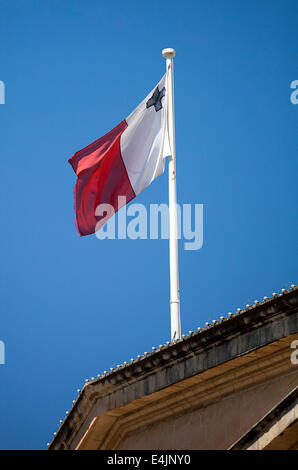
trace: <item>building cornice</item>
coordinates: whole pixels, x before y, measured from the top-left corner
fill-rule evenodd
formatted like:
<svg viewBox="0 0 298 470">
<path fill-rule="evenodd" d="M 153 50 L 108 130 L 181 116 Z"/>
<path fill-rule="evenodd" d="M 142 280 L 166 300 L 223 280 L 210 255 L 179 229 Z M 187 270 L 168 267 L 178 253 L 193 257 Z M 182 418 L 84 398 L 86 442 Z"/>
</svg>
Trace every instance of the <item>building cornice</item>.
<svg viewBox="0 0 298 470">
<path fill-rule="evenodd" d="M 298 289 L 295 285 L 291 289 L 283 290 L 281 294 L 274 294 L 270 299 L 266 298 L 262 301 L 231 314 L 227 318 L 221 317 L 220 321 L 216 321 L 197 332 L 192 332 L 180 340 L 161 346 L 150 353 L 145 353 L 129 363 L 125 363 L 107 373 L 87 381 L 70 411 L 55 436 L 49 449 L 69 447 L 79 426 L 87 420 L 93 407 L 98 400 L 107 397 L 110 402 L 108 407 L 121 406 L 138 398 L 133 391 L 132 384 L 142 383 L 141 394 L 147 395 L 185 379 L 255 350 L 282 338 L 296 333 L 298 329 Z M 122 395 L 119 403 L 111 404 L 120 390 Z M 158 373 L 161 383 L 154 383 Z"/>
</svg>

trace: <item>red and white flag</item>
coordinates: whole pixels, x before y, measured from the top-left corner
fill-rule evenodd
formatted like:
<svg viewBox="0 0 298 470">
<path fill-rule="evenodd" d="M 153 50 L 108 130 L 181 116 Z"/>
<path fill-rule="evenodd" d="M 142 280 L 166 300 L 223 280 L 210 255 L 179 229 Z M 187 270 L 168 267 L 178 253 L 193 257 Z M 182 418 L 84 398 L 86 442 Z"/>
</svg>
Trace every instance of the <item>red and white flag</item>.
<svg viewBox="0 0 298 470">
<path fill-rule="evenodd" d="M 131 201 L 155 179 L 164 172 L 165 162 L 165 157 L 170 155 L 167 124 L 167 83 L 165 74 L 158 84 L 129 116 L 108 133 L 72 156 L 69 161 L 77 176 L 77 181 L 74 190 L 74 198 L 77 228 L 81 236 L 92 234 L 101 228 L 107 220 L 107 215 L 96 216 L 96 208 L 102 204 L 110 204 L 116 213 L 125 204 Z"/>
</svg>

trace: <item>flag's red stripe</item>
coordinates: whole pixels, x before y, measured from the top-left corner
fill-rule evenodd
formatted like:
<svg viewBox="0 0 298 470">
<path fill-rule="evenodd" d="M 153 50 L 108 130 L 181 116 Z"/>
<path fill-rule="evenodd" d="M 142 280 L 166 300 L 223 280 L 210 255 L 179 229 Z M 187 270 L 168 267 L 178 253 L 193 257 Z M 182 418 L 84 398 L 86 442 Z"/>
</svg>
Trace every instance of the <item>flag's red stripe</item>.
<svg viewBox="0 0 298 470">
<path fill-rule="evenodd" d="M 127 125 L 125 120 L 107 134 L 91 144 L 87 147 L 79 151 L 70 158 L 69 161 L 78 177 L 74 192 L 75 200 L 76 224 L 80 235 L 88 235 L 93 233 L 100 228 L 105 223 L 106 219 L 105 214 L 100 218 L 95 215 L 96 207 L 100 204 L 109 204 L 113 206 L 115 212 L 119 211 L 118 202 L 118 196 L 125 196 L 127 203 L 135 197 L 125 166 L 122 159 L 120 145 L 120 138 Z M 99 223 L 103 218 L 103 224 Z"/>
</svg>

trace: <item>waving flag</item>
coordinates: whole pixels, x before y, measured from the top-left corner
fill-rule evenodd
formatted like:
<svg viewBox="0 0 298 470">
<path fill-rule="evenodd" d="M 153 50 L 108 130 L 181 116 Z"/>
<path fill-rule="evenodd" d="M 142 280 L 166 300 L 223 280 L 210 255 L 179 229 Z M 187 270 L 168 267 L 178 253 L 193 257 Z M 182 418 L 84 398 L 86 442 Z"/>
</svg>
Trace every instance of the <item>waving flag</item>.
<svg viewBox="0 0 298 470">
<path fill-rule="evenodd" d="M 169 242 L 170 276 L 171 336 L 172 341 L 181 338 L 178 254 L 178 226 L 176 180 L 176 158 L 175 147 L 173 61 L 176 53 L 173 48 L 166 48 L 161 52 L 166 61 L 166 73 L 157 85 L 131 114 L 107 134 L 76 153 L 68 160 L 77 176 L 77 181 L 74 190 L 74 198 L 77 228 L 81 236 L 92 234 L 103 226 L 108 219 L 123 206 L 133 199 L 164 171 L 165 163 L 165 157 L 168 156 L 169 196 Z"/>
<path fill-rule="evenodd" d="M 76 217 L 76 225 L 81 236 L 92 234 L 103 226 L 107 219 L 106 215 L 96 216 L 96 208 L 101 204 L 110 204 L 116 212 L 120 209 L 119 196 L 123 196 L 120 200 L 127 203 L 133 199 L 164 171 L 164 157 L 169 155 L 169 147 L 167 125 L 167 106 L 166 73 L 158 84 L 131 114 L 124 120 L 108 133 L 75 154 L 68 160 L 77 176 L 77 181 L 74 190 L 74 198 Z"/>
</svg>

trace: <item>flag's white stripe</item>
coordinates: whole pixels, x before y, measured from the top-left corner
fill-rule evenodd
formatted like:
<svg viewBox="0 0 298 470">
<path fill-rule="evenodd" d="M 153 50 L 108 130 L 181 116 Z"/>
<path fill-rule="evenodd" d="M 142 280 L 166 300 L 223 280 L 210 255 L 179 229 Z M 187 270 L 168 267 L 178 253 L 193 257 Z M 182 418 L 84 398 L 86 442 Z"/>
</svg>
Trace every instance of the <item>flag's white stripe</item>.
<svg viewBox="0 0 298 470">
<path fill-rule="evenodd" d="M 164 157 L 169 155 L 169 150 L 166 113 L 167 107 L 167 89 L 162 101 L 162 109 L 156 112 L 154 105 L 146 109 L 146 103 L 151 98 L 156 86 L 133 112 L 126 118 L 127 127 L 121 136 L 120 145 L 122 158 L 133 189 L 136 195 L 152 183 L 152 181 L 164 172 Z M 166 87 L 166 74 L 158 84 L 159 91 Z"/>
</svg>

